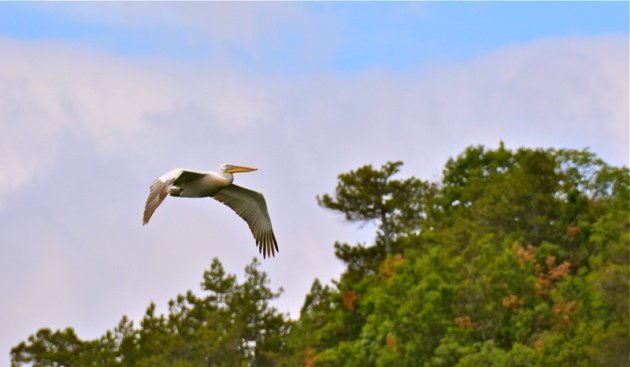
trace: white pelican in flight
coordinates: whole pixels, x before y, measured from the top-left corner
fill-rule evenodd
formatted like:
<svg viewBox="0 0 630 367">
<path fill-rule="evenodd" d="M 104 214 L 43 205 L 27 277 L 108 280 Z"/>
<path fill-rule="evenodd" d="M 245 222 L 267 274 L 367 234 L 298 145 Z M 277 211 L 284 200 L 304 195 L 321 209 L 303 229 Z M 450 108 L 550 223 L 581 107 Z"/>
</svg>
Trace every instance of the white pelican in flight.
<svg viewBox="0 0 630 367">
<path fill-rule="evenodd" d="M 174 169 L 155 180 L 150 187 L 150 193 L 146 202 L 143 219 L 143 225 L 147 224 L 156 209 L 167 196 L 199 198 L 204 197 L 211 197 L 230 207 L 247 222 L 261 254 L 265 257 L 274 255 L 278 250 L 277 242 L 272 227 L 265 200 L 261 193 L 233 184 L 233 173 L 255 171 L 255 168 L 226 164 L 222 164 L 219 168 L 219 172 L 199 171 L 194 171 L 183 169 Z"/>
</svg>

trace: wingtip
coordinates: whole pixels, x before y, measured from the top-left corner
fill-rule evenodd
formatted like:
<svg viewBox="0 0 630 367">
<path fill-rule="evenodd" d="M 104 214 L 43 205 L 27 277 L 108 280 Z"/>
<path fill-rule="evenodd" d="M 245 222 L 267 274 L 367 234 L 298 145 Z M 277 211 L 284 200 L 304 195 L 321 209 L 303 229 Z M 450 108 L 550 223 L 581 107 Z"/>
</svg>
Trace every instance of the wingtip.
<svg viewBox="0 0 630 367">
<path fill-rule="evenodd" d="M 261 240 L 257 241 L 256 244 L 259 249 L 259 253 L 263 256 L 263 259 L 274 257 L 275 257 L 276 253 L 279 253 L 279 251 L 275 237 L 272 233 L 271 236 L 267 238 L 270 239 L 274 239 L 270 242 L 268 242 Z"/>
</svg>

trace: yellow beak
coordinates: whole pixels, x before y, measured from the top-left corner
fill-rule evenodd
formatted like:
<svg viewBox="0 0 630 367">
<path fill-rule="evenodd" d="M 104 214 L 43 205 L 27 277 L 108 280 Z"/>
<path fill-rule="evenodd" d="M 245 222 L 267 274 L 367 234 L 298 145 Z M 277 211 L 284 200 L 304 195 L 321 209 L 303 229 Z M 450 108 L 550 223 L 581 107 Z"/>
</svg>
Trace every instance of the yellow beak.
<svg viewBox="0 0 630 367">
<path fill-rule="evenodd" d="M 249 172 L 257 170 L 257 168 L 255 168 L 243 166 L 229 165 L 225 171 L 225 172 L 230 173 Z"/>
</svg>

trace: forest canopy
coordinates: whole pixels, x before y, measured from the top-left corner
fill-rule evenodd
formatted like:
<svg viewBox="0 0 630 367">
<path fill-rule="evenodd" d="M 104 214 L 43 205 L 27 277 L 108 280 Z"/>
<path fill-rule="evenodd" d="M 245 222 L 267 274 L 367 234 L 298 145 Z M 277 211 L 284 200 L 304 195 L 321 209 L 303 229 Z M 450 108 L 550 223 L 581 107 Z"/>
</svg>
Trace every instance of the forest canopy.
<svg viewBox="0 0 630 367">
<path fill-rule="evenodd" d="M 282 292 L 270 289 L 266 273 L 259 271 L 257 259 L 247 266 L 243 282 L 225 271 L 217 258 L 203 274 L 200 293 L 189 291 L 170 300 L 167 314 L 157 314 L 152 303 L 137 326 L 124 315 L 118 325 L 93 341 L 80 339 L 71 327 L 61 330 L 40 329 L 11 350 L 11 366 L 432 366 L 628 366 L 629 347 L 630 172 L 627 167 L 611 167 L 587 150 L 541 149 L 522 148 L 510 151 L 501 144 L 496 150 L 474 145 L 446 163 L 440 182 L 397 177 L 403 162 L 388 162 L 379 167 L 368 165 L 340 174 L 334 191 L 317 197 L 318 204 L 352 222 L 376 224 L 376 237 L 372 244 L 334 243 L 335 256 L 347 266 L 341 276 L 328 285 L 315 278 L 297 319 L 291 319 L 270 305 Z"/>
</svg>

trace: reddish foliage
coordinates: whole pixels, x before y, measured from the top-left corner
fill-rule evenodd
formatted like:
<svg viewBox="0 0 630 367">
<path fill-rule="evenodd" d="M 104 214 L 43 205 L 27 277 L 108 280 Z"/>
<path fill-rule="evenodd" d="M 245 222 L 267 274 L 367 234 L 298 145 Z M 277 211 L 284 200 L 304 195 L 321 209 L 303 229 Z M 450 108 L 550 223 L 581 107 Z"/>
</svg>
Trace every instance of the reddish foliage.
<svg viewBox="0 0 630 367">
<path fill-rule="evenodd" d="M 512 310 L 515 311 L 521 306 L 524 304 L 524 301 L 517 296 L 513 294 L 512 295 L 505 297 L 502 301 L 502 305 L 507 308 Z"/>
<path fill-rule="evenodd" d="M 568 226 L 566 232 L 567 230 L 567 235 L 569 238 L 573 238 L 577 236 L 581 231 L 580 227 L 576 226 Z"/>
<path fill-rule="evenodd" d="M 385 275 L 387 279 L 389 279 L 393 276 L 392 261 L 389 259 L 385 259 L 383 266 L 383 272 Z"/>
<path fill-rule="evenodd" d="M 355 305 L 359 298 L 358 294 L 352 291 L 345 291 L 343 294 L 343 304 L 345 309 L 352 311 L 354 310 L 356 306 Z"/>
<path fill-rule="evenodd" d="M 535 257 L 535 252 L 534 248 L 530 244 L 526 249 L 517 243 L 512 244 L 512 249 L 515 253 L 517 257 L 517 261 L 518 261 L 520 265 L 525 265 L 524 264 L 533 262 Z"/>
<path fill-rule="evenodd" d="M 567 261 L 564 261 L 564 262 L 557 266 L 549 270 L 549 278 L 553 280 L 560 279 L 561 279 L 569 275 L 569 272 L 571 264 Z"/>
<path fill-rule="evenodd" d="M 545 272 L 540 264 L 536 264 L 535 271 L 538 277 L 535 286 L 536 294 L 540 296 L 547 290 L 552 289 L 553 285 L 552 281 L 557 281 L 569 275 L 570 272 L 571 262 L 565 261 L 556 266 L 556 256 L 548 256 L 545 261 L 547 268 Z"/>
<path fill-rule="evenodd" d="M 394 272 L 394 267 L 399 265 L 403 263 L 404 261 L 404 256 L 401 254 L 397 254 L 392 258 L 394 259 L 389 258 L 384 260 L 383 267 L 383 271 L 387 279 L 389 279 L 393 276 Z"/>
<path fill-rule="evenodd" d="M 576 301 L 572 301 L 568 302 L 563 299 L 561 299 L 553 306 L 552 311 L 554 315 L 563 326 L 571 326 L 572 322 L 571 314 L 576 310 L 577 306 Z"/>
<path fill-rule="evenodd" d="M 387 334 L 386 338 L 385 339 L 387 346 L 393 350 L 394 351 L 396 351 L 397 347 L 397 341 L 395 336 L 391 334 Z"/>
<path fill-rule="evenodd" d="M 457 317 L 454 319 L 454 323 L 458 326 L 462 327 L 469 330 L 473 330 L 475 327 L 475 325 L 471 320 L 469 315 L 465 315 L 463 316 Z"/>
<path fill-rule="evenodd" d="M 315 353 L 314 349 L 309 346 L 307 346 L 305 350 L 305 352 L 304 367 L 315 367 L 316 365 L 317 356 Z"/>
</svg>

